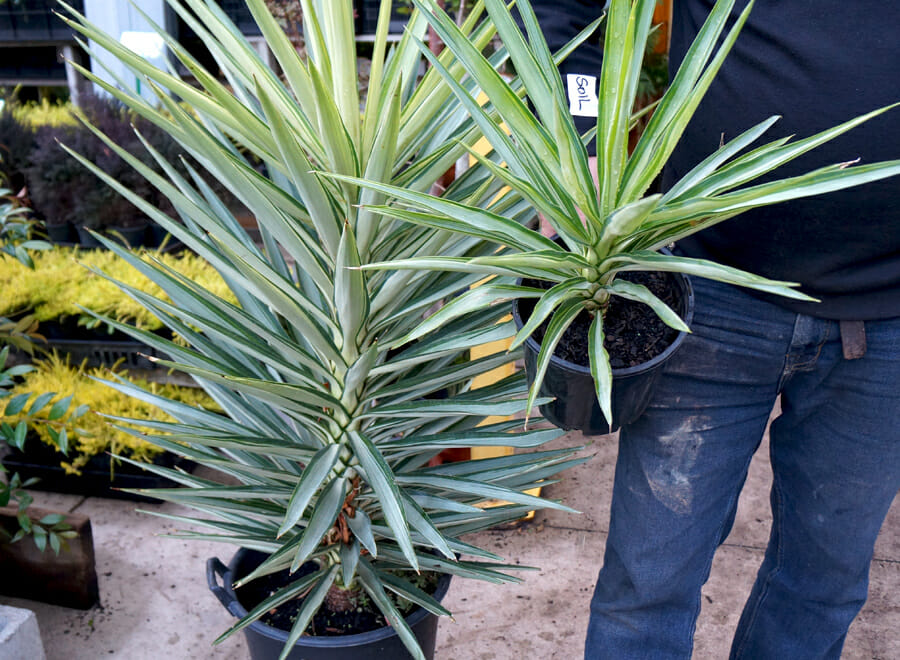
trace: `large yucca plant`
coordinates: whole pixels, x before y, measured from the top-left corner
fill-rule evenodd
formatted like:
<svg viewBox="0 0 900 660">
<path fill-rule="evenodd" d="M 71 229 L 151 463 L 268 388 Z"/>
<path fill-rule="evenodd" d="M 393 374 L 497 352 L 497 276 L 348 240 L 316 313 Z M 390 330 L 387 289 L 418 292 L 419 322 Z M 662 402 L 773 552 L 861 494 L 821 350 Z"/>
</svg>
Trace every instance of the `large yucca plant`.
<svg viewBox="0 0 900 660">
<path fill-rule="evenodd" d="M 516 218 L 499 210 L 462 205 L 371 182 L 363 185 L 393 197 L 394 203 L 370 210 L 417 226 L 447 229 L 496 243 L 496 255 L 461 257 L 442 253 L 370 266 L 379 269 L 411 268 L 495 276 L 490 284 L 462 295 L 436 313 L 403 340 L 419 339 L 452 320 L 492 308 L 502 300 L 536 298 L 535 310 L 511 343 L 517 348 L 543 323 L 548 322 L 536 364 L 536 376 L 529 395 L 529 410 L 535 402 L 550 359 L 561 337 L 580 313 L 590 313 L 589 358 L 599 404 L 611 424 L 612 371 L 604 344 L 604 313 L 612 295 L 649 305 L 667 325 L 681 331 L 689 330 L 675 312 L 643 286 L 619 278 L 626 271 L 669 271 L 704 277 L 795 298 L 810 299 L 794 289 L 796 283 L 772 281 L 719 264 L 658 253 L 661 248 L 749 209 L 849 187 L 900 173 L 900 161 L 861 165 L 837 164 L 788 179 L 753 181 L 887 109 L 880 109 L 810 137 L 791 142 L 789 138 L 750 148 L 778 118 L 770 117 L 738 136 L 701 162 L 664 194 L 647 194 L 731 48 L 751 8 L 751 2 L 728 30 L 734 0 L 718 0 L 632 152 L 628 148 L 643 54 L 657 0 L 612 0 L 609 7 L 599 90 L 599 114 L 595 134 L 579 135 L 570 116 L 564 89 L 528 0 L 517 2 L 525 32 L 520 30 L 504 0 L 485 0 L 485 4 L 520 78 L 527 98 L 497 73 L 475 43 L 461 32 L 433 0 L 413 0 L 468 73 L 468 87 L 457 82 L 457 76 L 425 52 L 486 135 L 503 165 L 473 154 L 483 166 L 533 204 L 558 234 L 561 245 L 520 224 Z M 597 148 L 597 183 L 593 180 L 585 144 L 595 135 Z M 550 290 L 516 284 L 516 277 L 550 282 Z M 481 108 L 472 89 L 484 90 L 493 102 L 492 108 Z"/>
<path fill-rule="evenodd" d="M 442 71 L 421 72 L 425 18 L 415 13 L 400 41 L 388 49 L 389 2 L 382 3 L 366 100 L 360 103 L 351 0 L 306 0 L 302 3 L 306 57 L 301 57 L 259 0 L 247 3 L 281 69 L 279 76 L 268 68 L 214 1 L 168 0 L 210 51 L 222 74 L 206 70 L 161 28 L 156 30 L 196 80 L 196 87 L 147 63 L 69 8 L 69 24 L 96 47 L 111 51 L 159 100 L 159 108 L 145 101 L 122 80 L 115 86 L 84 70 L 85 75 L 170 135 L 213 177 L 228 188 L 258 222 L 263 244 L 256 245 L 199 172 L 187 166 L 190 180 L 143 141 L 168 176 L 161 176 L 106 137 L 99 136 L 170 200 L 184 224 L 172 220 L 74 152 L 74 156 L 219 271 L 237 303 L 211 293 L 159 261 L 148 262 L 107 240 L 106 244 L 164 290 L 169 300 L 119 285 L 189 343 L 187 348 L 117 322 L 111 324 L 171 356 L 164 364 L 191 374 L 227 413 L 227 417 L 177 403 L 122 382 L 112 386 L 161 407 L 178 422 L 153 424 L 149 441 L 237 480 L 236 487 L 156 467 L 186 488 L 152 492 L 157 497 L 196 509 L 202 515 L 173 517 L 208 529 L 185 536 L 222 541 L 267 553 L 268 558 L 241 582 L 315 562 L 315 570 L 269 597 L 221 637 L 225 638 L 289 599 L 306 596 L 284 652 L 301 636 L 324 599 L 339 601 L 343 592 L 366 591 L 416 658 L 422 653 L 388 593 L 442 615 L 449 612 L 406 577 L 423 569 L 499 582 L 511 580 L 500 557 L 458 539 L 461 535 L 517 518 L 537 507 L 566 508 L 525 493 L 576 461 L 569 450 L 549 450 L 428 467 L 442 449 L 500 445 L 533 449 L 560 435 L 556 430 L 521 431 L 516 420 L 478 425 L 489 415 L 513 415 L 524 410 L 526 387 L 521 373 L 475 390 L 471 379 L 515 358 L 504 351 L 469 360 L 470 347 L 514 335 L 503 309 L 493 308 L 459 321 L 399 352 L 390 350 L 431 308 L 479 281 L 480 275 L 452 272 L 375 272 L 359 266 L 437 253 L 462 257 L 489 256 L 495 245 L 478 238 L 386 218 L 371 209 L 385 202 L 384 194 L 313 174 L 314 170 L 390 184 L 423 195 L 481 135 L 443 76 L 476 93 L 453 54 L 438 56 Z M 533 214 L 529 204 L 479 165 L 451 185 L 442 199 L 488 209 L 520 221 Z M 479 3 L 458 33 L 480 51 L 495 34 Z M 489 66 L 498 66 L 507 56 L 502 50 L 492 54 Z"/>
</svg>

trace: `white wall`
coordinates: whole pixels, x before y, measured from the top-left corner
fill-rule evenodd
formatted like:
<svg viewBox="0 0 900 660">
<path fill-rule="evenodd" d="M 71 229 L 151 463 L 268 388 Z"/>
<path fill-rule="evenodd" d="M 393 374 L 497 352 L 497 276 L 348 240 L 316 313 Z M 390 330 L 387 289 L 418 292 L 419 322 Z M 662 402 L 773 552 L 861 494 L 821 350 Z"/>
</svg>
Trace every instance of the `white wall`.
<svg viewBox="0 0 900 660">
<path fill-rule="evenodd" d="M 124 32 L 153 32 L 152 27 L 128 0 L 84 0 L 86 18 L 115 38 L 119 40 Z M 95 43 L 91 42 L 90 47 L 97 52 L 92 57 L 91 69 L 95 74 L 117 86 L 115 78 L 104 69 L 104 65 L 112 70 L 117 76 L 134 89 L 136 84 L 133 75 L 120 63 L 107 52 L 100 49 Z M 165 27 L 165 0 L 135 0 L 135 4 L 156 24 Z M 151 101 L 156 97 L 142 86 L 140 91 L 144 97 Z M 164 66 L 164 61 L 160 59 L 150 60 L 158 66 Z M 103 91 L 95 85 L 96 92 Z"/>
</svg>

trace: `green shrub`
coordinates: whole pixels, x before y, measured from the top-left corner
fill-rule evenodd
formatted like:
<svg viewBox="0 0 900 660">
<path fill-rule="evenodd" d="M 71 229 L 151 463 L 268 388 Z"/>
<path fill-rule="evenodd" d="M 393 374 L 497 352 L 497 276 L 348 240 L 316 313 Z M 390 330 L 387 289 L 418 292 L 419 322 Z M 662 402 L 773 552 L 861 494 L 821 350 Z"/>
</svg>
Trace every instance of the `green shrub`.
<svg viewBox="0 0 900 660">
<path fill-rule="evenodd" d="M 155 207 L 174 217 L 174 207 L 138 173 L 65 108 L 49 105 L 43 106 L 14 106 L 9 114 L 30 137 L 30 149 L 21 165 L 35 211 L 51 224 L 63 224 L 67 222 L 97 230 L 115 227 L 139 226 L 151 222 L 147 216 L 106 186 L 99 186 L 94 175 L 71 159 L 61 158 L 60 143 L 77 150 L 103 171 L 128 187 Z M 157 173 L 163 170 L 145 148 L 137 132 L 183 176 L 188 176 L 188 171 L 181 159 L 184 150 L 166 133 L 110 97 L 92 96 L 83 101 L 76 112 L 130 153 L 138 154 L 143 163 Z M 210 186 L 230 204 L 235 204 L 235 199 L 224 187 L 213 182 Z M 187 158 L 186 163 L 196 170 L 203 170 L 194 159 Z"/>
</svg>

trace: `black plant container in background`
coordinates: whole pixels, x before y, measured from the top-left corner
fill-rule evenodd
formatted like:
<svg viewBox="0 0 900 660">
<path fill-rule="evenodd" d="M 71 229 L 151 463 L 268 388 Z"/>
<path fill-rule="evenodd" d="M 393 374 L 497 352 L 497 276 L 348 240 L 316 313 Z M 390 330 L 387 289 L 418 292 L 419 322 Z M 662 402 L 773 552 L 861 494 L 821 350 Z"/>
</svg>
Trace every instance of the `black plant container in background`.
<svg viewBox="0 0 900 660">
<path fill-rule="evenodd" d="M 92 457 L 82 469 L 80 475 L 70 474 L 61 466 L 61 461 L 67 460 L 66 456 L 35 438 L 27 446 L 28 452 L 23 452 L 10 447 L 0 461 L 5 469 L 12 474 L 18 473 L 22 480 L 34 478 L 38 480 L 32 489 L 41 491 L 151 503 L 159 503 L 158 499 L 124 491 L 124 489 L 149 489 L 178 487 L 176 482 L 122 461 L 110 469 L 111 458 L 107 453 Z M 190 472 L 195 469 L 196 463 L 165 453 L 154 459 L 154 465 L 169 468 L 177 468 Z"/>
<path fill-rule="evenodd" d="M 100 242 L 91 232 L 93 228 L 89 228 L 83 225 L 76 224 L 76 230 L 78 238 L 78 242 L 81 247 L 91 249 L 97 249 L 105 247 Z"/>
<path fill-rule="evenodd" d="M 399 637 L 391 626 L 355 635 L 319 636 L 304 635 L 298 640 L 287 659 L 292 660 L 400 660 L 411 657 Z M 264 560 L 265 554 L 240 548 L 227 567 L 217 558 L 210 558 L 207 562 L 207 583 L 212 592 L 233 616 L 241 618 L 247 614 L 231 585 L 239 578 L 248 574 Z M 251 660 L 277 660 L 290 633 L 256 621 L 244 629 Z M 437 632 L 438 616 L 418 607 L 406 618 L 427 659 L 433 659 Z M 449 589 L 450 575 L 442 575 L 433 597 L 440 602 Z"/>
<path fill-rule="evenodd" d="M 147 233 L 148 227 L 148 223 L 140 223 L 136 225 L 110 225 L 106 227 L 105 234 L 111 237 L 116 241 L 122 240 L 130 248 L 137 248 L 146 245 L 145 237 Z"/>
<path fill-rule="evenodd" d="M 651 397 L 653 388 L 662 370 L 662 365 L 675 353 L 687 334 L 681 331 L 665 350 L 647 362 L 632 367 L 613 369 L 612 407 L 613 425 L 608 424 L 597 401 L 594 382 L 589 368 L 552 355 L 540 391 L 540 396 L 556 397 L 554 401 L 540 407 L 541 414 L 557 427 L 567 430 L 579 430 L 588 435 L 600 435 L 614 432 L 621 426 L 635 422 L 644 411 Z M 688 277 L 682 274 L 672 274 L 678 290 L 679 304 L 675 310 L 689 327 L 692 320 L 694 305 L 693 290 Z M 540 345 L 530 336 L 524 344 L 525 367 L 529 383 L 533 383 Z M 517 300 L 513 306 L 513 317 L 518 329 L 524 326 Z"/>
<path fill-rule="evenodd" d="M 356 27 L 358 35 L 371 35 L 376 32 L 381 0 L 355 0 L 354 5 L 356 13 Z M 389 34 L 402 34 L 410 16 L 412 3 L 405 4 L 398 0 L 393 0 L 390 21 Z"/>
<path fill-rule="evenodd" d="M 68 244 L 74 242 L 75 231 L 73 226 L 67 222 L 53 224 L 45 223 L 44 228 L 49 241 L 56 244 Z"/>
</svg>

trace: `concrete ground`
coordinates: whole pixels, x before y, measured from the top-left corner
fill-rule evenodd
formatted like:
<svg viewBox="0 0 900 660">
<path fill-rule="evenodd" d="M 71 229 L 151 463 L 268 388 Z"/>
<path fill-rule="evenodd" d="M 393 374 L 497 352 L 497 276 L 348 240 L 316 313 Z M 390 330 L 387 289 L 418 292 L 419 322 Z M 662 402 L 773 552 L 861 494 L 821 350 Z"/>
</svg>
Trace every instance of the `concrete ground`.
<svg viewBox="0 0 900 660">
<path fill-rule="evenodd" d="M 103 499 L 45 494 L 38 496 L 38 505 L 77 510 L 92 518 L 102 604 L 89 611 L 72 610 L 26 600 L 0 597 L 0 602 L 36 611 L 48 660 L 94 660 L 112 658 L 125 660 L 192 659 L 240 660 L 248 657 L 245 641 L 237 636 L 213 648 L 210 643 L 234 621 L 207 589 L 204 575 L 206 558 L 217 555 L 227 562 L 234 550 L 228 546 L 159 537 L 176 526 L 168 520 L 136 513 L 134 503 Z M 515 562 L 540 567 L 539 571 L 523 573 L 524 584 L 500 586 L 455 579 L 444 602 L 457 620 L 440 622 L 436 660 L 580 659 L 591 591 L 604 549 L 616 445 L 610 437 L 586 439 L 574 432 L 557 441 L 560 445 L 588 444 L 593 460 L 570 471 L 564 481 L 546 488 L 545 495 L 560 499 L 584 513 L 580 515 L 543 514 L 515 529 L 485 532 L 468 539 Z M 770 518 L 768 496 L 771 481 L 765 445 L 753 461 L 732 533 L 717 554 L 705 589 L 695 642 L 694 659 L 726 659 L 733 631 L 766 545 Z M 891 660 L 900 658 L 900 502 L 897 498 L 879 538 L 871 571 L 869 601 L 851 628 L 843 658 L 850 660 Z M 165 513 L 176 510 L 171 505 L 143 505 L 139 508 Z"/>
</svg>

